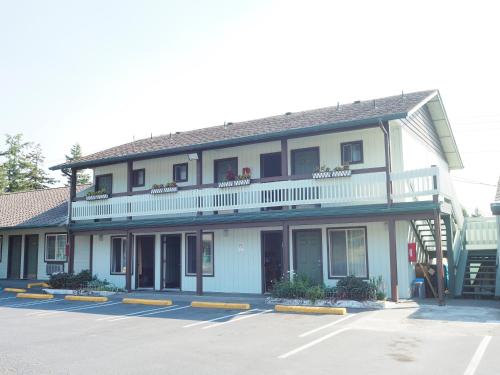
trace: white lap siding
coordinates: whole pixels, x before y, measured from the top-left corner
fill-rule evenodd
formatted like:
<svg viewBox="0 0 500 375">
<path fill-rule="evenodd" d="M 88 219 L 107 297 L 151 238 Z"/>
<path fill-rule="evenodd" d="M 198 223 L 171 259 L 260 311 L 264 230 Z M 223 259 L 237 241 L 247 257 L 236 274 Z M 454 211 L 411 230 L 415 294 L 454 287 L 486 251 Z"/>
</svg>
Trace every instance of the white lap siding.
<svg viewBox="0 0 500 375">
<path fill-rule="evenodd" d="M 80 236 L 76 235 L 75 238 L 74 264 L 74 272 L 78 273 L 84 270 L 90 270 L 90 235 Z"/>
<path fill-rule="evenodd" d="M 93 274 L 97 276 L 99 279 L 103 280 L 105 279 L 113 284 L 118 287 L 125 288 L 125 274 L 113 275 L 111 273 L 111 264 L 110 266 L 111 258 L 111 235 L 103 235 L 95 234 L 93 242 Z"/>
</svg>

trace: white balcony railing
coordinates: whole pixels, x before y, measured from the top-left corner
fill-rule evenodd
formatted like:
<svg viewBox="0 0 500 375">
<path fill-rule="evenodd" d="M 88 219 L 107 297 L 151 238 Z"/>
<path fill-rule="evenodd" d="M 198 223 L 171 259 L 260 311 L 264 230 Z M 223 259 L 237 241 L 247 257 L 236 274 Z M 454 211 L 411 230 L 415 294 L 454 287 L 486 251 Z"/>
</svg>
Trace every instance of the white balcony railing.
<svg viewBox="0 0 500 375">
<path fill-rule="evenodd" d="M 498 239 L 496 217 L 471 217 L 466 219 L 465 231 L 466 247 L 469 250 L 473 250 L 477 249 L 481 250 L 490 249 L 496 249 Z"/>
<path fill-rule="evenodd" d="M 383 171 L 376 173 L 354 174 L 350 177 L 313 180 L 315 179 L 283 181 L 264 183 L 254 183 L 246 186 L 225 188 L 210 188 L 186 190 L 181 190 L 175 193 L 159 194 L 148 194 L 114 197 L 105 200 L 91 201 L 77 201 L 72 203 L 72 220 L 87 220 L 105 218 L 133 217 L 173 215 L 177 214 L 231 210 L 259 209 L 265 207 L 288 206 L 315 204 L 338 206 L 387 203 L 386 175 Z M 403 200 L 408 196 L 404 183 L 412 182 L 412 196 L 417 196 L 437 194 L 438 190 L 432 188 L 433 177 L 438 172 L 434 167 L 423 170 L 393 174 L 392 178 L 397 182 L 393 191 L 393 198 Z"/>
</svg>

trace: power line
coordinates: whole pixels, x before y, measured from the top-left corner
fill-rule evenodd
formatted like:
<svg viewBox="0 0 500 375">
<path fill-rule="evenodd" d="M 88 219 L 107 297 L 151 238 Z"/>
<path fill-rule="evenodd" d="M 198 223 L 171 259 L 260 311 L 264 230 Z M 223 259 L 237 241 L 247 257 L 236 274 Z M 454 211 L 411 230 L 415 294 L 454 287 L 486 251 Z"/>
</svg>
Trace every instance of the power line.
<svg viewBox="0 0 500 375">
<path fill-rule="evenodd" d="M 457 177 L 452 177 L 452 179 L 458 182 L 471 184 L 487 186 L 492 187 L 497 187 L 497 185 L 473 180 L 469 180 Z"/>
</svg>

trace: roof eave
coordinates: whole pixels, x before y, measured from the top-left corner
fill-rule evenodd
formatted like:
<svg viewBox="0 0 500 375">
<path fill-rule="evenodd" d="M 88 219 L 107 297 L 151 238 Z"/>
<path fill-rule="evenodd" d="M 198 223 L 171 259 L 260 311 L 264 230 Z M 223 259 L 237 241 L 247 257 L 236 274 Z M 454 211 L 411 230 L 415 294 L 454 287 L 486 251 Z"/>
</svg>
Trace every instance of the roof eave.
<svg viewBox="0 0 500 375">
<path fill-rule="evenodd" d="M 75 168 L 80 169 L 89 168 L 123 162 L 136 159 L 142 159 L 150 157 L 157 157 L 170 155 L 172 154 L 187 153 L 195 151 L 201 151 L 205 149 L 237 145 L 242 143 L 269 141 L 282 138 L 282 137 L 312 134 L 331 129 L 332 130 L 366 125 L 383 121 L 387 121 L 399 119 L 407 117 L 407 112 L 393 114 L 363 119 L 317 125 L 307 128 L 300 128 L 283 131 L 237 138 L 210 142 L 193 145 L 140 153 L 131 154 L 115 157 L 106 158 L 88 161 L 71 163 L 65 163 L 50 167 L 49 170 L 58 170 L 64 168 Z"/>
</svg>

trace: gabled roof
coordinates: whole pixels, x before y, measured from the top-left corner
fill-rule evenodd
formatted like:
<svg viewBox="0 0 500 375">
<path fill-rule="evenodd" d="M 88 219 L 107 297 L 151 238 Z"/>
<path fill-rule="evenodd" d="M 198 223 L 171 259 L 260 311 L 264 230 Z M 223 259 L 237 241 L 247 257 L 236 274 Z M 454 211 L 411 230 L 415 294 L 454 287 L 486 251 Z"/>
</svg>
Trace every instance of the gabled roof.
<svg viewBox="0 0 500 375">
<path fill-rule="evenodd" d="M 422 106 L 428 103 L 434 106 L 434 98 L 440 104 L 439 92 L 435 90 L 429 90 L 376 99 L 293 113 L 211 127 L 139 140 L 85 156 L 75 161 L 54 166 L 52 170 L 64 168 L 87 168 L 141 158 L 145 158 L 186 152 L 192 152 L 215 147 L 226 147 L 249 142 L 275 140 L 287 136 L 297 136 L 316 133 L 322 131 L 356 127 L 374 123 L 405 118 Z M 436 110 L 437 116 L 435 121 L 444 121 L 442 128 L 438 133 L 444 137 L 442 141 L 450 143 L 442 146 L 448 154 L 456 153 L 460 159 L 448 122 L 443 120 L 440 112 Z M 451 135 L 450 141 L 445 141 L 444 139 Z"/>
<path fill-rule="evenodd" d="M 0 229 L 4 229 L 9 228 L 14 229 L 62 226 L 66 224 L 68 212 L 69 187 L 56 188 L 14 193 L 8 193 L 0 195 Z M 87 186 L 79 186 L 79 191 Z"/>
</svg>

